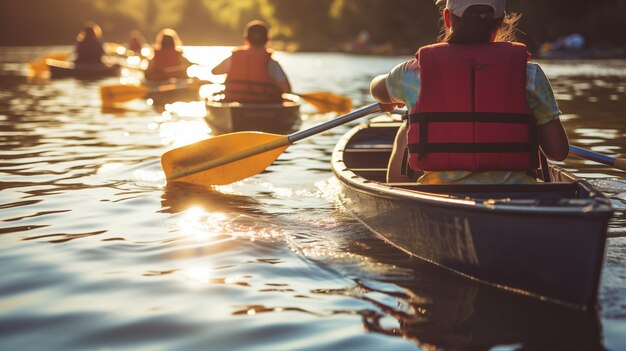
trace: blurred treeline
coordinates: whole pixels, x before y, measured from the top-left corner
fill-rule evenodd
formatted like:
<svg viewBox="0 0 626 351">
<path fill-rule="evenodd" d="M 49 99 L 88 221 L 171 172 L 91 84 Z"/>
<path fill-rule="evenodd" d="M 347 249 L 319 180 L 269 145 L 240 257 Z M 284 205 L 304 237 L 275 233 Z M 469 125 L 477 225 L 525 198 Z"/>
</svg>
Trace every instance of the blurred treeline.
<svg viewBox="0 0 626 351">
<path fill-rule="evenodd" d="M 251 19 L 262 18 L 270 24 L 275 45 L 286 44 L 295 49 L 310 51 L 338 50 L 366 30 L 372 44 L 389 46 L 397 53 L 411 52 L 420 45 L 433 42 L 439 31 L 438 14 L 433 0 L 0 0 L 0 45 L 44 45 L 71 44 L 85 20 L 93 20 L 102 26 L 105 41 L 124 42 L 132 29 L 139 29 L 150 42 L 162 27 L 171 27 L 178 31 L 186 45 L 239 45 L 242 28 Z M 523 13 L 518 39 L 535 49 L 545 42 L 552 42 L 561 36 L 576 32 L 585 36 L 588 46 L 626 47 L 626 0 L 508 0 L 508 12 Z"/>
</svg>

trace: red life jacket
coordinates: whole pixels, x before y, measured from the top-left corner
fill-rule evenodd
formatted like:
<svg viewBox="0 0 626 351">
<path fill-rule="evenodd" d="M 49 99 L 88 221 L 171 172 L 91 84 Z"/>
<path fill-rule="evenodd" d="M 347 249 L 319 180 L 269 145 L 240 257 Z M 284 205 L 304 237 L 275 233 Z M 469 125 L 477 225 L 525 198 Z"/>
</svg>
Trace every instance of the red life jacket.
<svg viewBox="0 0 626 351">
<path fill-rule="evenodd" d="M 232 54 L 230 67 L 225 82 L 225 101 L 234 101 L 248 103 L 278 103 L 282 102 L 282 94 L 276 86 L 269 74 L 268 67 L 272 53 L 263 48 L 245 47 L 241 47 L 234 50 Z"/>
<path fill-rule="evenodd" d="M 162 49 L 160 50 L 155 50 L 153 59 L 151 61 L 149 68 L 146 72 L 146 79 L 155 81 L 160 80 L 166 80 L 172 78 L 187 78 L 186 69 L 182 66 L 184 62 L 182 58 L 182 53 L 179 51 L 171 49 Z"/>
<path fill-rule="evenodd" d="M 495 170 L 528 171 L 538 167 L 538 151 L 535 119 L 526 99 L 526 68 L 529 57 L 526 47 L 518 43 L 499 42 L 487 44 L 436 44 L 423 47 L 417 53 L 420 70 L 421 89 L 419 98 L 409 118 L 408 142 L 410 167 L 415 170 L 432 171 L 482 171 Z"/>
</svg>

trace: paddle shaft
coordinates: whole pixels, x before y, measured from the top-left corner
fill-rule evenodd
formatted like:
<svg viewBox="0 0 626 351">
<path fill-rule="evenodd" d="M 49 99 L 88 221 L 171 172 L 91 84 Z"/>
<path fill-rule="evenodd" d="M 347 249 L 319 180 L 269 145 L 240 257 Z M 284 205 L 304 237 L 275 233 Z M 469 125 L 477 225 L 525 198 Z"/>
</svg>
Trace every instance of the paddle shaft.
<svg viewBox="0 0 626 351">
<path fill-rule="evenodd" d="M 603 164 L 614 167 L 618 169 L 626 171 L 626 159 L 615 158 L 602 154 L 581 148 L 576 146 L 570 145 L 569 148 L 569 153 L 577 157 L 578 157 L 594 161 Z"/>
<path fill-rule="evenodd" d="M 287 136 L 241 151 L 194 165 L 181 168 L 172 172 L 166 179 L 173 180 L 214 168 L 241 160 L 272 150 L 289 145 L 305 138 L 325 131 L 335 127 L 365 116 L 380 110 L 380 105 L 377 103 L 362 108 L 332 120 L 302 131 L 293 133 Z"/>
<path fill-rule="evenodd" d="M 381 110 L 381 107 L 379 103 L 375 103 L 359 109 L 332 120 L 313 127 L 308 129 L 293 133 L 288 136 L 289 144 L 291 144 L 308 137 L 325 131 L 354 120 L 376 112 Z"/>
</svg>

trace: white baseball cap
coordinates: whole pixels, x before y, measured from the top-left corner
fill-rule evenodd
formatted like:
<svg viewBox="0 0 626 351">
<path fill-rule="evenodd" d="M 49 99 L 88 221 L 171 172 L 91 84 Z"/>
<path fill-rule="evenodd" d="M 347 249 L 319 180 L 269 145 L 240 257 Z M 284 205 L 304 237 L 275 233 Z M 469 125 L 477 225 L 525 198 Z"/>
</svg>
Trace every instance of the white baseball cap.
<svg viewBox="0 0 626 351">
<path fill-rule="evenodd" d="M 452 13 L 458 17 L 462 17 L 466 9 L 474 5 L 486 5 L 492 7 L 494 10 L 494 18 L 499 18 L 504 17 L 505 13 L 505 8 L 506 0 L 447 0 L 446 8 Z M 438 0 L 436 3 L 437 5 L 442 4 L 445 0 Z"/>
</svg>

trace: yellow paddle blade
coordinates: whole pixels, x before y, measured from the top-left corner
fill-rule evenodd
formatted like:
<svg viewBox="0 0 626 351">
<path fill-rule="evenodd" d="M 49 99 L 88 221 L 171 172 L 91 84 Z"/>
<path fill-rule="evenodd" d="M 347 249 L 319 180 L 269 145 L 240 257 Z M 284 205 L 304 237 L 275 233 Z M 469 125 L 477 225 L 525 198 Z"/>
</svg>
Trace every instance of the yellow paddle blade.
<svg viewBox="0 0 626 351">
<path fill-rule="evenodd" d="M 36 60 L 32 61 L 28 64 L 29 69 L 36 74 L 46 72 L 49 70 L 46 62 L 48 59 L 52 59 L 56 60 L 65 61 L 69 59 L 69 53 L 52 53 Z"/>
<path fill-rule="evenodd" d="M 147 87 L 143 86 L 123 85 L 110 85 L 108 86 L 100 86 L 100 92 L 101 98 L 104 104 L 120 102 L 125 102 L 141 98 L 147 95 L 150 91 Z"/>
<path fill-rule="evenodd" d="M 345 96 L 330 93 L 326 92 L 312 92 L 304 94 L 296 94 L 309 103 L 317 108 L 321 113 L 336 112 L 340 114 L 346 113 L 352 110 L 352 102 L 350 98 Z"/>
<path fill-rule="evenodd" d="M 205 186 L 216 185 L 226 185 L 260 173 L 271 164 L 289 145 L 288 136 L 258 132 L 237 132 L 218 136 L 169 151 L 162 155 L 161 164 L 168 181 L 176 181 L 197 184 Z"/>
</svg>

